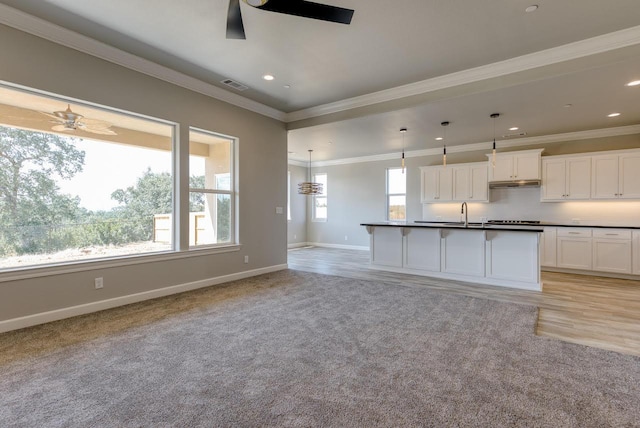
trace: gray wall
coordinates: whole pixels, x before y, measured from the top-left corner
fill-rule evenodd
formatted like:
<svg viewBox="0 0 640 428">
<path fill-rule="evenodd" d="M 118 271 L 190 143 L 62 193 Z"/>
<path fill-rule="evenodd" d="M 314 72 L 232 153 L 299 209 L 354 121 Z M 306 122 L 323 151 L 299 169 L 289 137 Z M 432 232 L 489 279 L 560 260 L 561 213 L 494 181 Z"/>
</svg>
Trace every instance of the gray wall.
<svg viewBox="0 0 640 428">
<path fill-rule="evenodd" d="M 289 246 L 294 246 L 303 244 L 307 242 L 307 201 L 310 197 L 297 194 L 297 187 L 299 183 L 307 180 L 307 168 L 290 164 L 288 167 L 291 179 L 290 197 L 291 213 L 291 221 L 288 222 L 288 242 Z"/>
<path fill-rule="evenodd" d="M 0 80 L 5 81 L 176 122 L 184 129 L 194 126 L 239 138 L 239 201 L 240 251 L 203 256 L 195 252 L 187 257 L 154 263 L 138 264 L 11 281 L 0 281 L 0 321 L 160 288 L 286 263 L 286 214 L 275 214 L 275 206 L 286 207 L 287 144 L 285 127 L 283 123 L 90 56 L 4 26 L 0 26 Z M 93 277 L 104 276 L 105 286 L 103 290 L 93 290 Z M 250 255 L 250 264 L 243 264 L 244 255 Z"/>
<path fill-rule="evenodd" d="M 312 168 L 314 173 L 326 172 L 328 176 L 329 197 L 328 202 L 328 221 L 324 223 L 312 222 L 310 207 L 308 213 L 308 242 L 333 245 L 369 246 L 369 237 L 360 223 L 368 221 L 384 221 L 386 213 L 385 198 L 385 172 L 388 167 L 400 167 L 400 159 L 383 161 L 356 163 L 344 165 L 317 167 Z M 498 219 L 523 219 L 570 222 L 577 217 L 584 224 L 626 225 L 640 226 L 640 202 L 631 201 L 540 203 L 540 188 L 527 189 L 496 189 L 490 191 L 490 203 L 477 203 L 469 204 L 470 221 L 478 221 L 483 217 Z M 421 205 L 420 200 L 420 166 L 441 165 L 441 155 L 407 158 L 407 220 L 435 220 L 440 216 L 443 220 L 456 221 L 460 219 L 460 203 Z M 565 142 L 507 149 L 510 151 L 544 147 L 543 155 L 555 155 L 635 148 L 640 147 L 640 135 L 625 136 Z M 475 152 L 449 153 L 448 164 L 487 161 L 486 151 Z"/>
</svg>

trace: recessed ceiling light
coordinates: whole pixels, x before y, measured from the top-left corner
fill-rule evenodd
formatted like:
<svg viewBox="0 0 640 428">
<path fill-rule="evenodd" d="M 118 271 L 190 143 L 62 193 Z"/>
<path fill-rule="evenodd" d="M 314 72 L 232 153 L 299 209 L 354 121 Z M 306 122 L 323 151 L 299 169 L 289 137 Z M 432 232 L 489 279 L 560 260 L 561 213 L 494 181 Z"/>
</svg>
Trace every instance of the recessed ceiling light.
<svg viewBox="0 0 640 428">
<path fill-rule="evenodd" d="M 263 74 L 263 79 L 269 81 L 270 81 L 274 80 L 274 76 L 269 74 L 265 74 L 264 76 Z"/>
<path fill-rule="evenodd" d="M 539 7 L 538 5 L 530 5 L 532 6 L 528 6 L 525 10 L 527 13 L 536 11 Z"/>
<path fill-rule="evenodd" d="M 640 85 L 640 80 L 636 80 L 632 81 L 626 84 L 626 86 L 631 86 L 629 87 L 636 86 Z"/>
<path fill-rule="evenodd" d="M 287 89 L 289 89 L 291 86 L 287 84 L 287 85 L 282 86 Z"/>
<path fill-rule="evenodd" d="M 436 137 L 435 139 L 436 141 L 440 141 L 443 140 L 443 137 Z"/>
<path fill-rule="evenodd" d="M 332 145 L 333 143 L 332 142 L 328 142 L 328 145 Z"/>
<path fill-rule="evenodd" d="M 566 108 L 570 108 L 574 105 L 570 104 L 566 104 L 562 107 Z"/>
<path fill-rule="evenodd" d="M 508 129 L 511 131 L 515 131 L 519 129 L 518 127 L 512 127 Z"/>
<path fill-rule="evenodd" d="M 610 114 L 609 113 L 608 117 L 616 117 L 621 115 L 621 113 L 615 112 Z"/>
</svg>

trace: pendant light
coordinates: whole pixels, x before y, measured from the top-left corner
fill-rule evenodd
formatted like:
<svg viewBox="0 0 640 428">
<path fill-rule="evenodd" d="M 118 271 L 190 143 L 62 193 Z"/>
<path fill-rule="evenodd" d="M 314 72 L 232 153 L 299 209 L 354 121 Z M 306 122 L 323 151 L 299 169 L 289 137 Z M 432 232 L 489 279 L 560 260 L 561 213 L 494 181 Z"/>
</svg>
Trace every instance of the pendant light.
<svg viewBox="0 0 640 428">
<path fill-rule="evenodd" d="M 443 134 L 444 145 L 443 148 L 443 167 L 446 167 L 446 129 L 450 122 L 446 121 L 442 122 L 441 123 L 441 127 L 442 125 L 444 129 Z"/>
<path fill-rule="evenodd" d="M 298 184 L 298 194 L 309 195 L 319 195 L 323 193 L 323 183 L 316 183 L 311 181 L 311 154 L 313 150 L 308 150 L 309 154 L 308 173 L 308 181 L 304 182 Z"/>
<path fill-rule="evenodd" d="M 402 174 L 404 174 L 405 168 L 405 151 L 404 153 L 405 143 L 404 138 L 406 131 L 407 133 L 407 128 L 401 128 L 400 131 L 402 135 L 402 158 L 401 160 Z"/>
<path fill-rule="evenodd" d="M 496 119 L 501 115 L 498 113 L 494 113 L 489 116 L 493 119 L 493 136 L 492 157 L 492 167 L 495 168 L 496 160 L 496 149 L 495 128 L 495 123 Z"/>
</svg>

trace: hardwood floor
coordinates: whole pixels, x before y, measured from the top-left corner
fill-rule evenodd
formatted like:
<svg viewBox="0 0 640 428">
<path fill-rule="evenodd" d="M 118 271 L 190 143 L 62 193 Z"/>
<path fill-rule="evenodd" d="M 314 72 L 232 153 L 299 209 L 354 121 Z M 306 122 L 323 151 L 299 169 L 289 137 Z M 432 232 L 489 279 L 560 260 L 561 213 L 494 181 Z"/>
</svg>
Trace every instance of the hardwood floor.
<svg viewBox="0 0 640 428">
<path fill-rule="evenodd" d="M 543 292 L 538 292 L 464 283 L 419 276 L 381 271 L 369 268 L 369 251 L 347 250 L 314 247 L 306 247 L 288 250 L 288 264 L 290 269 L 368 280 L 378 280 L 406 285 L 410 284 L 462 295 L 538 306 L 539 310 L 536 334 L 570 342 L 640 356 L 640 281 L 550 272 L 542 272 Z"/>
</svg>

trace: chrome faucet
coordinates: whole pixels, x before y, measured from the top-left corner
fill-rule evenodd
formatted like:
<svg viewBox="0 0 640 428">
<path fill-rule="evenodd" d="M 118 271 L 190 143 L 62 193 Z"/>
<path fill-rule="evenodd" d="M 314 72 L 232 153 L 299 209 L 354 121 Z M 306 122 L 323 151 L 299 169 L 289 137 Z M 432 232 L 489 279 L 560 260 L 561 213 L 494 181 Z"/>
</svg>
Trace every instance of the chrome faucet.
<svg viewBox="0 0 640 428">
<path fill-rule="evenodd" d="M 461 214 L 464 214 L 465 216 L 464 226 L 467 227 L 468 227 L 468 210 L 467 203 L 463 201 L 461 209 Z"/>
</svg>

